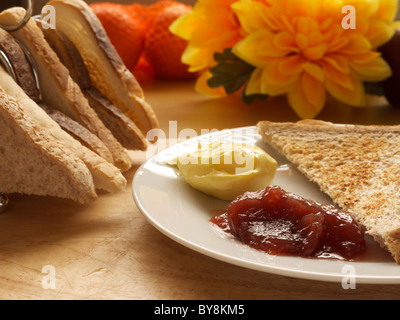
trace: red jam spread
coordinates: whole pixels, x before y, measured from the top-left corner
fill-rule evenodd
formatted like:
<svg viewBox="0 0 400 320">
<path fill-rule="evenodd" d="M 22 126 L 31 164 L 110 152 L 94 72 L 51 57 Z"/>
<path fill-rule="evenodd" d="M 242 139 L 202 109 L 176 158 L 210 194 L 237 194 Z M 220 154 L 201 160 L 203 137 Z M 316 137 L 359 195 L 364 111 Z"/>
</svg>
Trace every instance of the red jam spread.
<svg viewBox="0 0 400 320">
<path fill-rule="evenodd" d="M 276 255 L 291 255 L 312 257 L 333 256 L 339 256 L 346 259 L 350 259 L 365 250 L 364 233 L 361 227 L 346 213 L 337 209 L 332 205 L 325 205 L 305 199 L 297 195 L 287 192 L 276 186 L 271 186 L 256 192 L 248 192 L 238 197 L 230 203 L 226 212 L 211 219 L 213 223 L 242 241 L 252 247 Z"/>
</svg>

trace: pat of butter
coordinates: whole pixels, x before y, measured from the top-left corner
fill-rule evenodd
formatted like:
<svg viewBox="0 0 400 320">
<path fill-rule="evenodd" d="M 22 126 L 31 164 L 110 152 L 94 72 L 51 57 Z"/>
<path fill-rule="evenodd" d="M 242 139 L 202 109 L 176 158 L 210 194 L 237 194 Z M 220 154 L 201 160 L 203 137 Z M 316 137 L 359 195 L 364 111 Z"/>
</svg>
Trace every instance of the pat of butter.
<svg viewBox="0 0 400 320">
<path fill-rule="evenodd" d="M 177 166 L 180 174 L 190 186 L 198 190 L 223 200 L 232 200 L 247 191 L 256 191 L 265 188 L 272 183 L 277 169 L 277 162 L 269 155 L 257 146 L 241 143 L 219 142 L 221 141 L 208 144 L 199 144 L 196 152 L 183 154 L 177 157 L 176 162 L 170 163 Z"/>
</svg>

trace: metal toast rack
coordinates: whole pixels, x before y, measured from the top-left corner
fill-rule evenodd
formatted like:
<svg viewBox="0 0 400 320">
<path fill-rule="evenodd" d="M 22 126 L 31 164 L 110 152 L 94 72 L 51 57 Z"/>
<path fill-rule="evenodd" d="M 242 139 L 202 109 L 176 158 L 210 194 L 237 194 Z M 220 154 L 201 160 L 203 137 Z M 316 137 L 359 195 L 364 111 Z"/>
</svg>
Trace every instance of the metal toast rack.
<svg viewBox="0 0 400 320">
<path fill-rule="evenodd" d="M 23 27 L 29 20 L 32 16 L 34 0 L 28 0 L 28 2 L 25 16 L 20 22 L 13 26 L 5 26 L 0 24 L 0 27 L 8 32 L 13 32 L 17 31 Z M 17 80 L 14 68 L 13 67 L 5 52 L 0 49 L 0 62 L 5 69 L 10 75 L 14 80 Z M 31 65 L 32 69 L 36 82 L 37 87 L 40 95 L 40 88 L 34 61 L 30 53 L 21 43 L 17 41 L 21 48 L 24 52 L 28 60 Z M 0 193 L 0 213 L 6 212 L 9 204 L 9 199 L 7 195 Z"/>
</svg>

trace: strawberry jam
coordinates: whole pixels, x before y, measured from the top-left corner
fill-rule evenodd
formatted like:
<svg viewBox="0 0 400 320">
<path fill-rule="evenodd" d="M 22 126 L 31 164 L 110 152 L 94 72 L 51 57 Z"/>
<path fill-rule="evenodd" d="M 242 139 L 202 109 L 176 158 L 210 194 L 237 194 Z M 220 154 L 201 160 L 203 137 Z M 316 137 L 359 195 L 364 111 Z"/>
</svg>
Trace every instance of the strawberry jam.
<svg viewBox="0 0 400 320">
<path fill-rule="evenodd" d="M 346 213 L 337 209 L 332 205 L 324 205 L 285 191 L 277 186 L 271 186 L 256 192 L 248 192 L 238 197 L 230 203 L 226 212 L 211 219 L 211 221 L 243 242 L 254 248 L 276 255 L 292 255 L 312 257 L 331 256 L 339 256 L 346 259 L 350 259 L 365 249 L 364 233 L 361 227 Z"/>
</svg>

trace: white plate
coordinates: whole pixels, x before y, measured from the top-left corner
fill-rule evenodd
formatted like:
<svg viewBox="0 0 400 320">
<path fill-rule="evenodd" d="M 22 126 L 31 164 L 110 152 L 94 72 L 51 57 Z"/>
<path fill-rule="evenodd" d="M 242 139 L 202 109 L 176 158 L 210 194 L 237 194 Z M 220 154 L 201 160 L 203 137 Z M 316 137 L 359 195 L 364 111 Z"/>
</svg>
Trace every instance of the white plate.
<svg viewBox="0 0 400 320">
<path fill-rule="evenodd" d="M 254 126 L 211 133 L 190 139 L 161 151 L 149 159 L 140 167 L 135 175 L 132 188 L 135 201 L 138 207 L 151 224 L 164 234 L 179 243 L 194 250 L 211 257 L 236 265 L 260 271 L 298 278 L 340 282 L 350 284 L 354 283 L 395 284 L 400 284 L 400 266 L 395 264 L 390 255 L 367 236 L 367 252 L 358 261 L 347 261 L 331 259 L 320 259 L 270 255 L 264 252 L 251 248 L 235 239 L 226 235 L 209 222 L 215 211 L 225 209 L 229 202 L 218 200 L 193 189 L 189 186 L 178 176 L 176 168 L 167 165 L 166 161 L 183 152 L 189 152 L 196 149 L 199 141 L 210 141 L 220 140 L 251 143 L 261 147 L 277 160 L 279 167 L 274 182 L 285 190 L 325 203 L 331 203 L 331 200 L 301 174 L 284 158 L 263 143 Z"/>
</svg>

